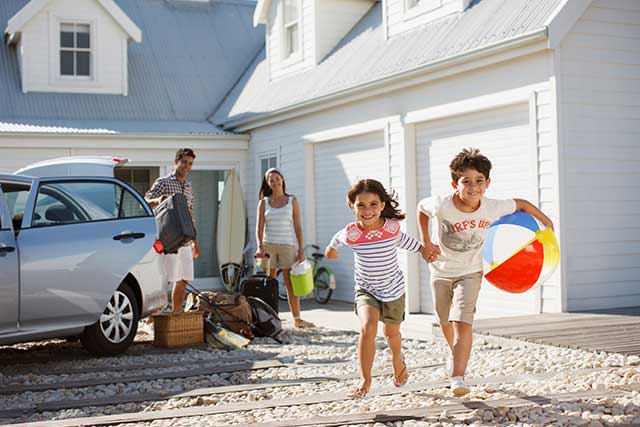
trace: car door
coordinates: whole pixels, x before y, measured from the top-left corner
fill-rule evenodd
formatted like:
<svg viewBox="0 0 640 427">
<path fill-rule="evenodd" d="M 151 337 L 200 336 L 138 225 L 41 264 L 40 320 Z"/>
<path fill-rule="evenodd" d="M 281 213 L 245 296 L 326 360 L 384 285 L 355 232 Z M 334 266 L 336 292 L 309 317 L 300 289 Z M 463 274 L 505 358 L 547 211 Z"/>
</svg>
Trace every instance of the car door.
<svg viewBox="0 0 640 427">
<path fill-rule="evenodd" d="M 18 252 L 9 209 L 3 192 L 0 185 L 0 335 L 13 332 L 18 329 L 19 289 L 19 261 Z"/>
<path fill-rule="evenodd" d="M 104 310 L 109 299 L 129 272 L 151 249 L 156 237 L 155 222 L 151 211 L 139 196 L 114 179 L 104 178 L 53 178 L 39 180 L 38 189 L 28 216 L 24 215 L 30 226 L 22 229 L 17 241 L 21 249 L 22 274 L 21 279 L 21 327 L 32 329 L 57 329 L 85 325 L 95 322 Z"/>
</svg>

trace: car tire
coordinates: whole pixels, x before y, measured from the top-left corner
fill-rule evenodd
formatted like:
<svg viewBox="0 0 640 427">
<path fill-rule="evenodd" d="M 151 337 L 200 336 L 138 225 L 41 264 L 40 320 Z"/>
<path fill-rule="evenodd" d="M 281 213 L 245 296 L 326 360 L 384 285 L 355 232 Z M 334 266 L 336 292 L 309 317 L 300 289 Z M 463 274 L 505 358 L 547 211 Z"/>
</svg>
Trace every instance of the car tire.
<svg viewBox="0 0 640 427">
<path fill-rule="evenodd" d="M 98 355 L 106 356 L 119 354 L 125 351 L 130 346 L 134 339 L 137 332 L 138 323 L 140 316 L 137 302 L 134 293 L 126 283 L 123 283 L 111 296 L 105 310 L 98 321 L 91 325 L 86 327 L 79 339 L 83 345 L 90 353 Z"/>
</svg>

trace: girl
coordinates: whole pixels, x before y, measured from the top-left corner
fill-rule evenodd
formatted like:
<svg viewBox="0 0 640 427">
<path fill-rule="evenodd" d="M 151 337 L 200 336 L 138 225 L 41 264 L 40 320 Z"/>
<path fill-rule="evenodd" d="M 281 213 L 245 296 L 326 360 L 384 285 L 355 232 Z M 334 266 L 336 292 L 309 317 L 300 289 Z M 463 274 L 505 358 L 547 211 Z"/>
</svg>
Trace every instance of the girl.
<svg viewBox="0 0 640 427">
<path fill-rule="evenodd" d="M 260 199 L 257 210 L 256 239 L 257 245 L 256 258 L 264 258 L 265 253 L 270 255 L 270 276 L 277 278 L 277 267 L 282 270 L 283 277 L 287 292 L 287 297 L 296 328 L 305 328 L 316 326 L 301 319 L 299 298 L 293 294 L 293 290 L 290 278 L 290 270 L 295 261 L 304 261 L 303 241 L 300 217 L 300 208 L 296 198 L 286 193 L 286 187 L 283 175 L 278 169 L 271 168 L 265 174 L 262 180 L 260 191 Z M 294 248 L 297 243 L 298 249 Z"/>
<path fill-rule="evenodd" d="M 383 322 L 383 331 L 391 351 L 394 374 L 393 384 L 399 388 L 407 382 L 408 375 L 402 354 L 400 324 L 404 320 L 405 302 L 404 290 L 405 286 L 403 274 L 399 267 L 397 257 L 397 248 L 423 253 L 423 249 L 420 242 L 400 231 L 399 221 L 406 217 L 398 208 L 398 203 L 393 193 L 389 195 L 380 182 L 370 179 L 364 179 L 352 186 L 348 193 L 348 204 L 355 215 L 355 222 L 348 225 L 337 233 L 327 247 L 325 253 L 328 259 L 337 259 L 337 249 L 345 244 L 352 247 L 354 254 L 355 309 L 362 325 L 358 343 L 358 358 L 360 373 L 362 380 L 361 385 L 351 391 L 351 397 L 365 397 L 370 388 L 372 380 L 371 373 L 376 347 L 377 324 L 379 320 Z"/>
</svg>

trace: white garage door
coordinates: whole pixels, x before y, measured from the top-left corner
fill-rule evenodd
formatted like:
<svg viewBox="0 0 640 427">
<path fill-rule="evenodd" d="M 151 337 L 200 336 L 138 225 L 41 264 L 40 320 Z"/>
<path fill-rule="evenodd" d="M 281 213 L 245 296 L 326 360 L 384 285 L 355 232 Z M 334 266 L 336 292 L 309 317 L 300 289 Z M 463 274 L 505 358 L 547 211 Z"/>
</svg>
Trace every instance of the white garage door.
<svg viewBox="0 0 640 427">
<path fill-rule="evenodd" d="M 416 128 L 417 153 L 418 157 L 418 199 L 433 195 L 444 195 L 452 193 L 451 180 L 448 165 L 455 154 L 465 147 L 479 148 L 492 162 L 491 183 L 486 195 L 493 198 L 523 198 L 536 202 L 537 184 L 535 161 L 537 154 L 528 124 L 529 120 L 528 105 L 523 104 L 516 106 L 503 108 L 420 124 Z M 537 313 L 539 296 L 537 292 L 531 291 L 518 295 L 514 295 L 498 290 L 485 281 L 480 296 L 477 315 L 481 317 L 490 317 Z M 429 282 L 429 271 L 426 263 L 421 263 L 420 271 L 421 285 L 421 312 L 433 312 Z"/>
<path fill-rule="evenodd" d="M 380 180 L 386 187 L 388 174 L 383 132 L 375 132 L 367 134 L 316 144 L 314 148 L 315 172 L 316 227 L 319 245 L 324 248 L 338 230 L 354 220 L 354 215 L 347 205 L 346 197 L 349 187 L 360 179 L 367 178 Z M 341 247 L 339 251 L 339 258 L 328 263 L 336 275 L 337 288 L 332 298 L 343 301 L 353 301 L 354 292 L 353 271 L 353 254 L 350 248 Z"/>
</svg>

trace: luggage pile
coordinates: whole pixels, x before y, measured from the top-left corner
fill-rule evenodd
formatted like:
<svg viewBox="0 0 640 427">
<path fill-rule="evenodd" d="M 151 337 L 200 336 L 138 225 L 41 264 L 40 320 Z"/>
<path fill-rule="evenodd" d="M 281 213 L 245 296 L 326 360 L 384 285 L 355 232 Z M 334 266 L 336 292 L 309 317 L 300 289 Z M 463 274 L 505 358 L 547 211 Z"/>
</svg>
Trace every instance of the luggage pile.
<svg viewBox="0 0 640 427">
<path fill-rule="evenodd" d="M 231 294 L 224 292 L 201 292 L 191 284 L 187 284 L 187 289 L 191 294 L 188 305 L 199 311 L 203 312 L 205 316 L 204 326 L 205 332 L 205 339 L 211 347 L 225 349 L 241 348 L 245 346 L 255 337 L 269 337 L 279 343 L 283 343 L 279 337 L 282 332 L 281 320 L 278 315 L 278 284 L 277 280 L 268 276 L 265 271 L 257 272 L 255 266 L 253 275 L 241 283 L 238 294 Z M 270 270 L 268 261 L 266 271 Z"/>
</svg>

